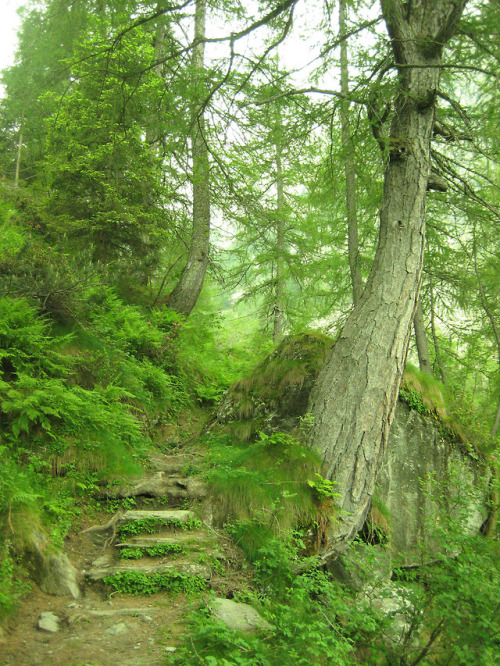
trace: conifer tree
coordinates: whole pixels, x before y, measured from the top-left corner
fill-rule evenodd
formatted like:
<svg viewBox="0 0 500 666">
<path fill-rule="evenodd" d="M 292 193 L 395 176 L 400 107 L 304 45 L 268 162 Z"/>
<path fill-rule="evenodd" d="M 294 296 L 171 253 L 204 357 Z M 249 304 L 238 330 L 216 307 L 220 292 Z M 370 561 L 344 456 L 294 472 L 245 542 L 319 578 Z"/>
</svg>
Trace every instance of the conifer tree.
<svg viewBox="0 0 500 666">
<path fill-rule="evenodd" d="M 204 114 L 204 107 L 206 96 L 204 82 L 204 45 L 207 7 L 206 0 L 196 0 L 194 23 L 194 37 L 192 53 L 192 70 L 194 94 L 191 111 L 192 123 L 191 139 L 192 145 L 192 231 L 186 263 L 178 283 L 168 298 L 168 303 L 171 308 L 188 317 L 196 303 L 202 288 L 209 261 L 210 239 L 210 170 Z"/>
<path fill-rule="evenodd" d="M 359 530 L 369 509 L 381 457 L 385 447 L 405 366 L 411 327 L 418 297 L 423 265 L 425 229 L 425 200 L 430 171 L 430 150 L 443 49 L 456 30 L 465 5 L 463 0 L 443 0 L 406 5 L 398 0 L 382 0 L 381 4 L 398 72 L 398 88 L 388 147 L 389 157 L 385 170 L 383 200 L 380 215 L 379 241 L 371 273 L 360 301 L 349 317 L 311 393 L 310 410 L 314 421 L 309 436 L 309 443 L 322 454 L 326 477 L 337 481 L 342 499 L 342 514 L 336 530 L 336 541 L 342 541 L 351 537 Z"/>
</svg>

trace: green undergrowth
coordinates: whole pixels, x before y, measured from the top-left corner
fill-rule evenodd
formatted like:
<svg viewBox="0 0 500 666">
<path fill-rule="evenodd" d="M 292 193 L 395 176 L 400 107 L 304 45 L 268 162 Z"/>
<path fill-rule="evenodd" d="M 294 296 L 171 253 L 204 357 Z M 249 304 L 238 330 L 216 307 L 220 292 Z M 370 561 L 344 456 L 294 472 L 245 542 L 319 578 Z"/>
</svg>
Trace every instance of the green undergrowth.
<svg viewBox="0 0 500 666">
<path fill-rule="evenodd" d="M 284 664 L 353 666 L 360 663 L 372 666 L 414 664 L 466 664 L 472 666 L 493 666 L 497 663 L 499 626 L 498 604 L 500 579 L 491 573 L 498 570 L 500 551 L 494 540 L 471 534 L 465 529 L 470 513 L 470 503 L 476 496 L 471 484 L 462 484 L 462 491 L 455 501 L 455 512 L 452 516 L 444 503 L 439 516 L 430 516 L 426 530 L 434 548 L 432 564 L 396 571 L 399 575 L 396 596 L 393 588 L 387 588 L 386 576 L 374 575 L 380 565 L 378 549 L 366 544 L 354 543 L 352 562 L 358 562 L 361 554 L 364 566 L 355 568 L 358 577 L 369 586 L 366 593 L 347 588 L 331 577 L 317 557 L 304 558 L 301 532 L 270 535 L 265 513 L 253 519 L 252 532 L 256 546 L 253 556 L 253 583 L 234 600 L 249 603 L 260 612 L 272 628 L 243 634 L 229 630 L 211 615 L 211 600 L 205 600 L 192 615 L 183 642 L 170 663 L 190 666 L 201 663 L 216 666 L 280 666 Z M 443 498 L 444 485 L 430 482 L 425 491 L 434 502 Z M 384 615 L 380 609 L 380 601 L 385 597 L 391 599 L 391 610 Z M 398 617 L 404 617 L 408 633 L 402 636 Z M 429 562 L 427 545 L 422 544 L 423 562 Z M 268 538 L 263 543 L 258 533 L 268 533 Z"/>
<path fill-rule="evenodd" d="M 17 602 L 23 594 L 29 591 L 30 587 L 27 582 L 23 580 L 19 565 L 12 556 L 8 541 L 5 541 L 0 547 L 0 621 L 13 612 Z"/>
<path fill-rule="evenodd" d="M 176 556 L 186 553 L 186 549 L 185 546 L 177 544 L 156 544 L 152 546 L 132 547 L 120 548 L 118 554 L 120 559 L 134 560 L 143 558 L 144 556 L 151 557 Z"/>
<path fill-rule="evenodd" d="M 174 571 L 165 572 L 149 575 L 139 572 L 119 572 L 111 576 L 103 578 L 103 582 L 117 592 L 134 595 L 144 595 L 149 596 L 164 591 L 176 593 L 199 593 L 205 590 L 207 586 L 207 582 L 202 577 Z"/>
<path fill-rule="evenodd" d="M 159 531 L 165 528 L 187 531 L 198 529 L 202 527 L 202 522 L 195 518 L 184 521 L 177 519 L 163 519 L 152 517 L 118 525 L 116 530 L 119 537 L 125 537 L 143 534 L 151 534 Z"/>
<path fill-rule="evenodd" d="M 255 516 L 265 516 L 265 520 L 259 523 L 259 530 L 263 539 L 269 535 L 291 530 L 302 525 L 315 526 L 317 534 L 322 532 L 335 513 L 334 503 L 336 498 L 334 485 L 321 477 L 319 473 L 321 462 L 316 454 L 302 445 L 297 438 L 285 433 L 276 433 L 269 436 L 261 432 L 259 440 L 251 444 L 246 444 L 233 440 L 227 435 L 213 435 L 208 438 L 207 470 L 205 476 L 218 513 L 226 520 L 241 526 L 241 533 L 235 538 L 251 558 L 252 540 L 245 535 L 245 530 L 250 530 Z"/>
<path fill-rule="evenodd" d="M 356 606 L 353 594 L 331 581 L 316 558 L 301 559 L 299 555 L 300 546 L 298 536 L 282 535 L 282 539 L 270 540 L 256 552 L 253 565 L 254 579 L 252 586 L 234 600 L 249 603 L 258 610 L 272 628 L 245 633 L 230 631 L 210 613 L 211 601 L 204 602 L 192 615 L 184 644 L 180 647 L 171 663 L 180 664 L 240 665 L 317 664 L 354 664 L 354 639 L 362 632 L 367 639 L 374 638 L 380 627 L 374 615 Z"/>
</svg>

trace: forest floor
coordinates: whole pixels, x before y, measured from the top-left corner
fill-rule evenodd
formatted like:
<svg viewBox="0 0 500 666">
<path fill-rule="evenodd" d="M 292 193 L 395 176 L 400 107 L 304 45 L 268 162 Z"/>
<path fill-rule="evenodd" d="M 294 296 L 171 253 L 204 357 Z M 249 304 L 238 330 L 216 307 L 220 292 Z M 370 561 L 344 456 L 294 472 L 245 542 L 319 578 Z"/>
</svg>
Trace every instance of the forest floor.
<svg viewBox="0 0 500 666">
<path fill-rule="evenodd" d="M 0 629 L 0 665 L 7 666 L 151 666 L 170 663 L 176 647 L 188 629 L 190 613 L 208 599 L 210 593 L 186 594 L 162 592 L 150 596 L 113 593 L 100 582 L 86 582 L 81 580 L 82 597 L 78 599 L 46 595 L 34 583 L 13 614 Z M 65 551 L 74 566 L 80 571 L 88 569 L 94 560 L 106 554 L 112 547 L 95 546 L 83 531 L 93 525 L 107 523 L 111 517 L 109 512 L 92 507 L 87 516 L 74 525 L 65 541 Z M 242 578 L 249 576 L 242 572 L 239 551 L 225 539 L 220 545 L 226 556 L 224 570 L 213 575 L 209 588 L 219 596 L 229 596 L 243 586 Z M 59 620 L 59 630 L 52 633 L 38 629 L 40 614 L 47 611 L 55 614 Z M 203 419 L 190 423 L 189 441 L 194 442 L 203 425 Z M 167 439 L 175 439 L 179 435 L 177 427 L 167 433 Z"/>
<path fill-rule="evenodd" d="M 175 647 L 185 628 L 186 618 L 193 606 L 194 601 L 179 595 L 158 594 L 150 597 L 139 596 L 115 595 L 111 598 L 106 594 L 86 589 L 80 600 L 48 596 L 35 587 L 8 624 L 0 647 L 1 663 L 7 666 L 34 666 L 50 664 L 54 666 L 132 666 L 169 664 L 169 648 Z M 42 611 L 50 611 L 60 618 L 60 630 L 56 633 L 48 633 L 38 629 L 38 621 Z"/>
</svg>

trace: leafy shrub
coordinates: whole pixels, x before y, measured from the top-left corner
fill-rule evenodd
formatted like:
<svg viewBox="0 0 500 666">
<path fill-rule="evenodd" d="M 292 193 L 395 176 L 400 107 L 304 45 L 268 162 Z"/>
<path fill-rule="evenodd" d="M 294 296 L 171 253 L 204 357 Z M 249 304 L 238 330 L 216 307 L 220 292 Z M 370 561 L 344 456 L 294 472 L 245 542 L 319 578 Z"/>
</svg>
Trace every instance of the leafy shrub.
<svg viewBox="0 0 500 666">
<path fill-rule="evenodd" d="M 420 642 L 406 647 L 406 657 L 416 663 L 419 658 L 428 656 L 439 663 L 469 664 L 473 666 L 494 666 L 498 653 L 500 629 L 499 602 L 500 596 L 500 577 L 496 574 L 500 569 L 500 549 L 497 541 L 474 533 L 469 526 L 471 507 L 480 508 L 477 490 L 465 479 L 458 469 L 451 469 L 452 485 L 460 490 L 451 498 L 447 490 L 446 480 L 439 481 L 432 477 L 426 481 L 426 491 L 442 508 L 438 516 L 427 516 L 428 538 L 435 550 L 432 563 L 413 570 L 403 570 L 399 572 L 410 584 L 418 587 L 418 603 L 413 618 L 412 634 L 421 636 Z M 422 558 L 424 562 L 429 562 L 429 554 L 423 551 Z"/>
<path fill-rule="evenodd" d="M 331 581 L 314 558 L 301 562 L 300 572 L 297 545 L 291 540 L 269 541 L 267 547 L 261 549 L 259 559 L 255 561 L 255 592 L 249 591 L 244 599 L 258 609 L 274 628 L 270 631 L 247 634 L 231 631 L 212 617 L 208 607 L 203 607 L 193 614 L 187 638 L 177 653 L 173 663 L 188 664 L 266 665 L 273 666 L 280 664 L 333 664 L 340 666 L 357 663 L 354 653 L 354 638 L 363 633 L 369 641 L 378 629 L 377 621 L 370 614 L 358 612 L 351 596 L 339 585 Z"/>
<path fill-rule="evenodd" d="M 401 388 L 399 395 L 399 398 L 411 409 L 415 410 L 420 414 L 424 416 L 430 415 L 429 409 L 424 403 L 421 396 L 415 389 L 409 387 L 407 388 Z"/>
<path fill-rule="evenodd" d="M 22 585 L 14 579 L 14 571 L 15 567 L 14 562 L 9 552 L 8 544 L 4 543 L 0 549 L 0 620 L 12 611 L 19 596 L 22 590 Z"/>
</svg>

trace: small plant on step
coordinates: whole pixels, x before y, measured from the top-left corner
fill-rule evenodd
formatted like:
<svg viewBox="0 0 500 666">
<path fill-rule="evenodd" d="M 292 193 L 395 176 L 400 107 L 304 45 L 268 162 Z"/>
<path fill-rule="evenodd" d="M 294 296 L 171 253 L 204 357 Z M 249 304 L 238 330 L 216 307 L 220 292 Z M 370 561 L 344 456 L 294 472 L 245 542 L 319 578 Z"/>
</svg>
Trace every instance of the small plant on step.
<svg viewBox="0 0 500 666">
<path fill-rule="evenodd" d="M 172 519 L 166 520 L 152 517 L 136 521 L 122 524 L 117 527 L 117 532 L 121 537 L 125 537 L 145 533 L 151 534 L 161 530 L 163 528 L 179 529 L 184 531 L 188 531 L 200 528 L 203 523 L 199 520 L 194 518 L 184 522 L 178 519 Z"/>
<path fill-rule="evenodd" d="M 202 577 L 175 571 L 158 573 L 151 575 L 147 575 L 139 571 L 135 572 L 125 571 L 104 578 L 103 582 L 118 592 L 136 595 L 151 595 L 163 591 L 182 593 L 199 593 L 206 589 L 207 583 Z"/>
<path fill-rule="evenodd" d="M 184 546 L 177 544 L 170 544 L 156 544 L 152 546 L 146 546 L 138 548 L 121 548 L 119 551 L 119 558 L 132 560 L 139 559 L 146 556 L 151 557 L 162 557 L 175 555 L 176 556 L 186 552 Z"/>
</svg>

